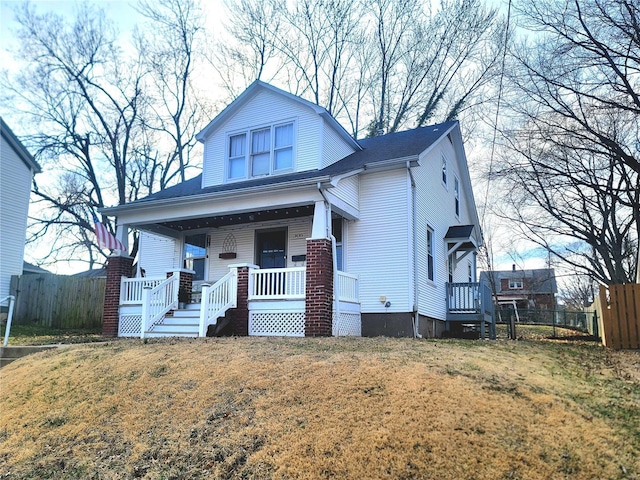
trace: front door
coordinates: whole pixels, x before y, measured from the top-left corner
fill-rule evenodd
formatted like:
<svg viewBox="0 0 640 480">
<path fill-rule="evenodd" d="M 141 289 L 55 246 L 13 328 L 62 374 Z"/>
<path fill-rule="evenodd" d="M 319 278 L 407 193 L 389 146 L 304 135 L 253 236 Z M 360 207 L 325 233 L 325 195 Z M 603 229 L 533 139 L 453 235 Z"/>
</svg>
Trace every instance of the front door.
<svg viewBox="0 0 640 480">
<path fill-rule="evenodd" d="M 278 230 L 256 231 L 256 244 L 257 248 L 256 255 L 257 263 L 262 269 L 269 268 L 282 268 L 286 267 L 286 245 L 287 229 L 280 229 Z"/>
</svg>

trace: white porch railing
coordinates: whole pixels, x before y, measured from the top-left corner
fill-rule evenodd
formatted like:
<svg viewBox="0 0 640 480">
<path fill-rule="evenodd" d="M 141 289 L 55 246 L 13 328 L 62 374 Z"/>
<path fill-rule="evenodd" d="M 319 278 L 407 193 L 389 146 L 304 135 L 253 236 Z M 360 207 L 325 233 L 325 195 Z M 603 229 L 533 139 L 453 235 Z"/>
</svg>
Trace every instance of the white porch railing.
<svg viewBox="0 0 640 480">
<path fill-rule="evenodd" d="M 123 277 L 121 280 L 120 301 L 120 305 L 133 305 L 142 303 L 142 293 L 144 288 L 147 287 L 154 288 L 167 279 L 164 277 L 155 277 L 129 278 Z"/>
<path fill-rule="evenodd" d="M 337 278 L 338 286 L 337 284 L 338 299 L 341 301 L 359 303 L 358 276 L 339 271 L 337 273 Z"/>
<path fill-rule="evenodd" d="M 202 297 L 200 315 L 199 336 L 202 337 L 206 336 L 208 326 L 216 322 L 218 317 L 222 316 L 229 308 L 235 308 L 237 305 L 237 269 L 233 268 L 226 275 L 216 282 L 213 286 L 203 285 L 202 290 Z"/>
<path fill-rule="evenodd" d="M 163 318 L 168 311 L 177 307 L 178 303 L 178 292 L 180 279 L 179 272 L 175 272 L 173 275 L 152 288 L 150 284 L 144 286 L 142 290 L 142 307 L 141 330 L 141 338 L 144 338 L 146 332 L 157 322 Z"/>
<path fill-rule="evenodd" d="M 249 289 L 248 300 L 291 300 L 295 299 L 299 300 L 305 298 L 306 273 L 305 267 L 292 267 L 288 268 L 260 269 L 249 269 Z"/>
</svg>

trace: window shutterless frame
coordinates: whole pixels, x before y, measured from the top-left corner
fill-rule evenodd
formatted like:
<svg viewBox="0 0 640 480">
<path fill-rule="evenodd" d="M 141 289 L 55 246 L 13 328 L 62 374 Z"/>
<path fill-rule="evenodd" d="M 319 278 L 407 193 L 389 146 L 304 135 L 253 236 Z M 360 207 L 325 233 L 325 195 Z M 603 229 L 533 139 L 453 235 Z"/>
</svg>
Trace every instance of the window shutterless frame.
<svg viewBox="0 0 640 480">
<path fill-rule="evenodd" d="M 296 127 L 295 119 L 227 134 L 225 164 L 225 176 L 227 181 L 235 181 L 289 172 L 293 170 L 295 161 Z"/>
</svg>

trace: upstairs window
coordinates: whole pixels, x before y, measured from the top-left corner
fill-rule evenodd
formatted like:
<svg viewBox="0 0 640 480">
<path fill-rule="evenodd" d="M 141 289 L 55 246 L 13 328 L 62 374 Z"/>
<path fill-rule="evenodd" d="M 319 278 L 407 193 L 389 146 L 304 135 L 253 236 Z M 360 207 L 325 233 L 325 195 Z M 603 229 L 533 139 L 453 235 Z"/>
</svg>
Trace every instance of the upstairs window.
<svg viewBox="0 0 640 480">
<path fill-rule="evenodd" d="M 455 215 L 459 217 L 460 211 L 460 188 L 459 181 L 457 177 L 454 177 L 454 185 L 455 207 Z"/>
<path fill-rule="evenodd" d="M 510 279 L 509 282 L 509 289 L 523 289 L 523 280 L 521 279 Z"/>
<path fill-rule="evenodd" d="M 252 178 L 290 171 L 293 167 L 294 123 L 290 122 L 257 129 L 229 136 L 227 176 L 229 180 Z"/>
<path fill-rule="evenodd" d="M 447 160 L 443 152 L 442 157 L 442 181 L 446 188 L 447 184 Z"/>
<path fill-rule="evenodd" d="M 230 137 L 229 144 L 229 159 L 228 178 L 232 179 L 245 178 L 246 153 L 246 134 L 238 134 Z"/>
</svg>

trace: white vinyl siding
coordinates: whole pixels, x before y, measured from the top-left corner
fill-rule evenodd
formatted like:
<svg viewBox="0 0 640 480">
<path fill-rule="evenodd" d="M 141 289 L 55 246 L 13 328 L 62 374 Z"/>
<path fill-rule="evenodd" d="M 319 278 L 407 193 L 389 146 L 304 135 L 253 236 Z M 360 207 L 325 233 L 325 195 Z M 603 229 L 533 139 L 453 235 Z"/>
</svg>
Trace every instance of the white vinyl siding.
<svg viewBox="0 0 640 480">
<path fill-rule="evenodd" d="M 33 175 L 32 171 L 4 140 L 4 138 L 0 137 L 0 230 L 1 234 L 0 255 L 0 299 L 9 295 L 10 280 L 12 275 L 22 275 L 25 242 L 31 183 Z"/>
<path fill-rule="evenodd" d="M 322 153 L 321 162 L 318 168 L 323 168 L 332 164 L 354 152 L 354 149 L 343 140 L 337 133 L 337 132 L 326 124 L 324 124 L 322 142 Z"/>
<path fill-rule="evenodd" d="M 228 265 L 240 263 L 255 264 L 255 230 L 286 227 L 288 234 L 286 251 L 287 261 L 286 266 L 304 266 L 304 262 L 292 262 L 293 255 L 306 255 L 306 239 L 310 237 L 311 231 L 311 216 L 297 219 L 293 219 L 287 222 L 280 221 L 268 222 L 258 222 L 247 225 L 242 225 L 223 227 L 209 231 L 211 240 L 209 250 L 208 275 L 208 281 L 215 282 L 229 271 Z M 236 245 L 236 259 L 220 259 L 219 255 L 222 251 L 222 246 L 228 235 L 232 235 Z"/>
<path fill-rule="evenodd" d="M 181 242 L 175 239 L 146 232 L 141 232 L 139 241 L 140 245 L 139 259 L 141 268 L 145 270 L 146 277 L 161 277 L 165 276 L 167 272 L 172 271 L 181 267 L 180 263 L 181 255 L 180 246 Z"/>
<path fill-rule="evenodd" d="M 451 143 L 446 141 L 440 141 L 439 145 L 432 149 L 421 161 L 421 165 L 412 169 L 416 184 L 416 198 L 418 245 L 418 308 L 420 314 L 442 320 L 446 319 L 445 284 L 449 278 L 447 250 L 444 238 L 450 226 L 473 224 L 464 201 L 460 201 L 460 216 L 455 216 L 455 193 L 453 188 L 449 189 L 442 188 L 443 159 L 446 159 L 448 179 L 461 177 L 455 152 Z M 434 253 L 434 281 L 428 280 L 428 264 L 426 231 L 429 227 L 433 229 Z M 453 282 L 466 282 L 468 277 L 467 262 L 465 258 L 453 272 Z M 459 182 L 461 200 L 465 199 L 464 184 Z"/>
<path fill-rule="evenodd" d="M 362 312 L 374 312 L 389 313 L 411 311 L 410 260 L 407 254 L 409 248 L 410 234 L 408 227 L 409 196 L 407 190 L 407 174 L 405 168 L 360 176 L 360 220 L 348 222 L 345 249 L 345 271 L 359 275 L 359 288 Z M 383 295 L 392 305 L 386 309 L 380 299 Z"/>
<path fill-rule="evenodd" d="M 266 126 L 287 123 L 295 120 L 295 141 L 292 154 L 295 161 L 295 171 L 303 171 L 317 169 L 320 162 L 320 151 L 322 142 L 320 136 L 323 119 L 310 109 L 295 101 L 270 91 L 260 91 L 252 98 L 227 121 L 222 124 L 206 140 L 204 150 L 203 177 L 203 186 L 209 186 L 224 183 L 225 179 L 225 164 L 227 160 L 228 142 L 229 135 L 236 133 L 241 133 Z"/>
<path fill-rule="evenodd" d="M 329 190 L 331 193 L 351 206 L 359 210 L 359 175 L 353 175 L 353 176 L 341 179 L 335 187 Z"/>
</svg>

